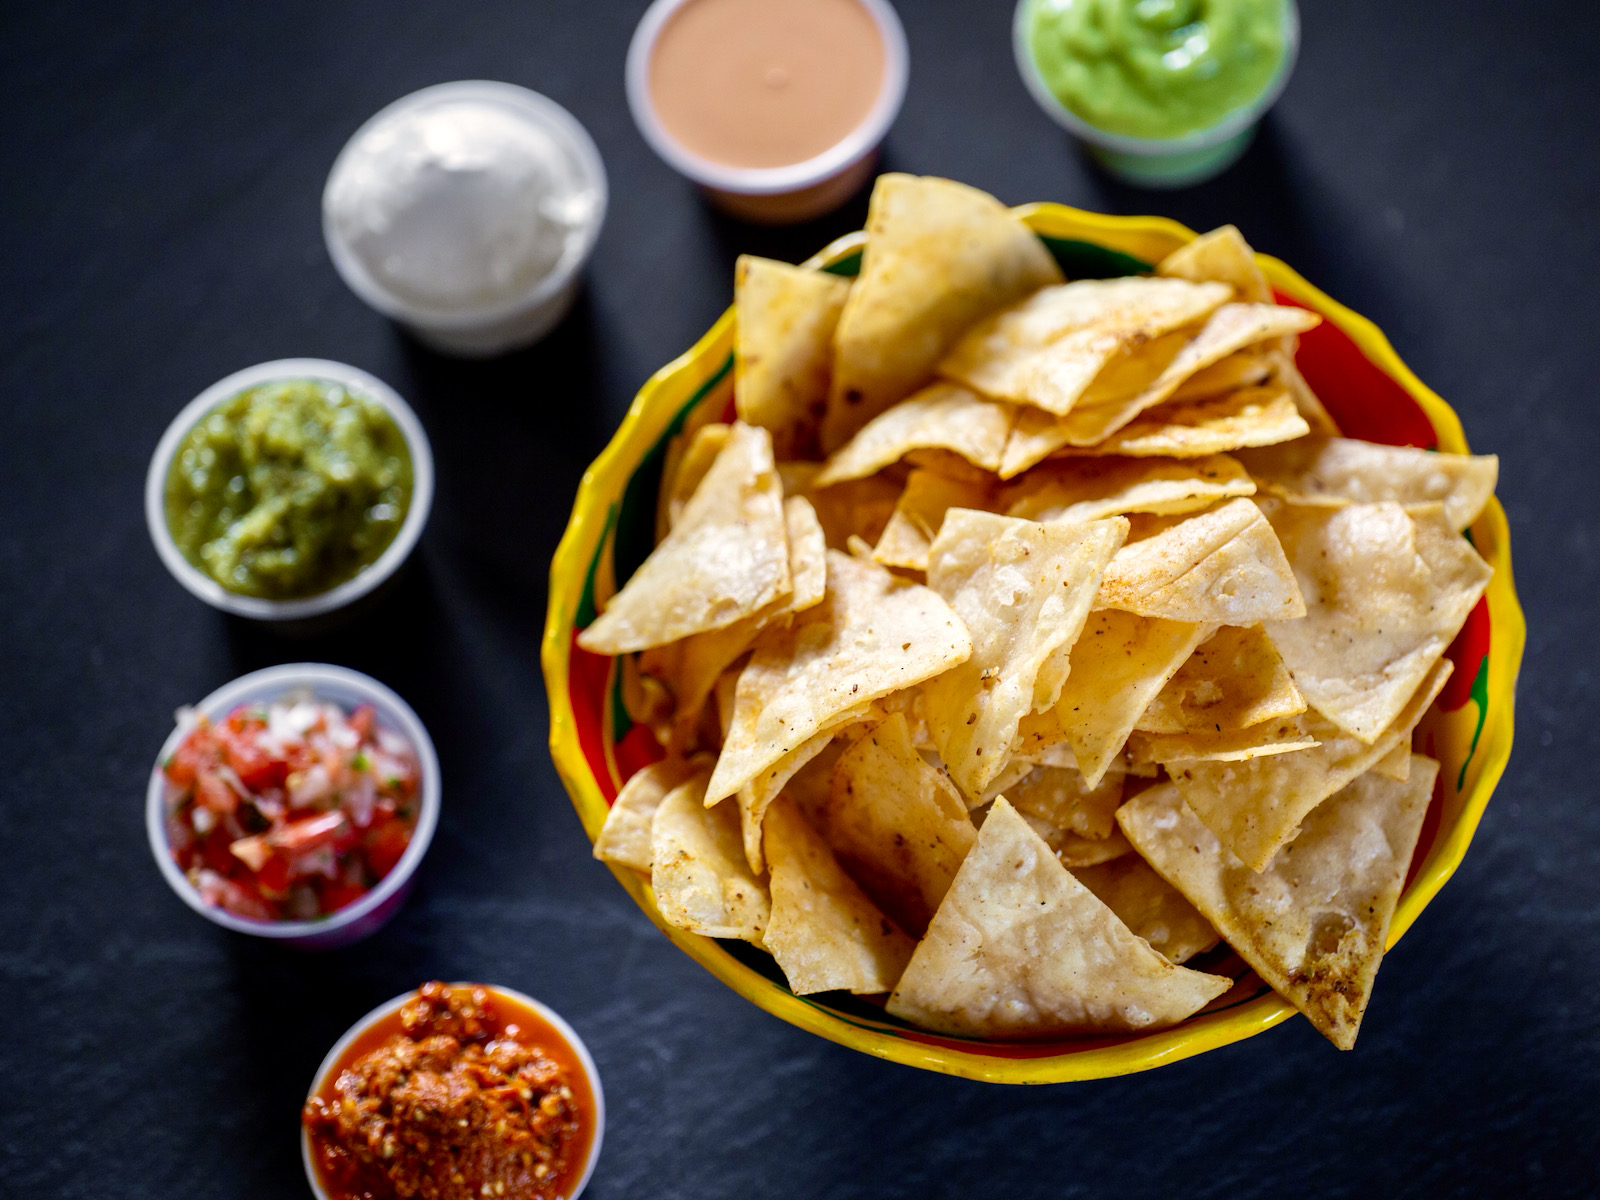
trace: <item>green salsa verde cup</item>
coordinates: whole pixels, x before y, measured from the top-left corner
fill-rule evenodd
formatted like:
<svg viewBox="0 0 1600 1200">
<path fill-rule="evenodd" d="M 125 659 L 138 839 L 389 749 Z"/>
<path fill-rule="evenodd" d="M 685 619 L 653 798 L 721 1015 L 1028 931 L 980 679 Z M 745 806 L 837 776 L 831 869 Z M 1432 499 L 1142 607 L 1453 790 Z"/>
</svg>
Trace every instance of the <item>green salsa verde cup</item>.
<svg viewBox="0 0 1600 1200">
<path fill-rule="evenodd" d="M 1143 187 L 1185 187 L 1215 176 L 1236 161 L 1250 144 L 1259 120 L 1279 97 L 1293 69 L 1299 48 L 1299 16 L 1294 0 L 1019 0 L 1013 20 L 1013 50 L 1023 82 L 1044 111 L 1083 144 L 1090 156 L 1112 175 Z"/>
<path fill-rule="evenodd" d="M 258 620 L 293 624 L 324 616 L 367 596 L 394 574 L 414 547 L 432 506 L 433 462 L 427 438 L 409 405 L 384 382 L 345 364 L 315 359 L 286 359 L 247 368 L 215 383 L 183 408 L 162 437 L 147 473 L 145 503 L 148 528 L 162 562 L 185 589 L 217 609 Z"/>
</svg>

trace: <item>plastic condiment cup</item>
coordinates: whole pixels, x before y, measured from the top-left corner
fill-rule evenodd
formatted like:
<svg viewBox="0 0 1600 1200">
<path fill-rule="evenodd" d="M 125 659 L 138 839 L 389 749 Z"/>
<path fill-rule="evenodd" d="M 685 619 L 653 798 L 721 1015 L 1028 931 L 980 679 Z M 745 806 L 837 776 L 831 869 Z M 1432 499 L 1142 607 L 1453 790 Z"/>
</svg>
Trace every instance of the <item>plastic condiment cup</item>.
<svg viewBox="0 0 1600 1200">
<path fill-rule="evenodd" d="M 148 529 L 158 555 L 173 577 L 189 592 L 218 610 L 251 619 L 304 628 L 368 595 L 392 577 L 412 552 L 428 519 L 434 491 L 434 466 L 431 448 L 418 418 L 397 392 L 376 377 L 346 364 L 320 359 L 282 359 L 237 371 L 207 388 L 182 409 L 165 431 L 150 462 L 145 485 L 145 507 Z M 407 514 L 393 541 L 377 559 L 348 580 L 324 592 L 306 598 L 278 600 L 232 593 L 188 560 L 177 545 L 166 518 L 165 489 L 172 462 L 183 439 L 211 409 L 246 390 L 265 383 L 306 379 L 337 384 L 382 406 L 399 427 L 412 457 L 413 479 L 412 494 Z"/>
<path fill-rule="evenodd" d="M 314 920 L 263 921 L 240 917 L 206 903 L 173 858 L 166 831 L 166 780 L 163 767 L 193 727 L 192 722 L 180 722 L 163 744 L 149 779 L 146 802 L 146 827 L 151 850 L 164 878 L 181 900 L 200 915 L 223 928 L 304 949 L 330 949 L 354 943 L 374 933 L 394 915 L 411 889 L 413 878 L 436 829 L 441 806 L 440 772 L 434 745 L 413 710 L 388 687 L 359 672 L 334 665 L 303 663 L 270 667 L 233 680 L 194 705 L 194 712 L 216 723 L 241 705 L 279 701 L 297 693 L 308 693 L 316 700 L 335 703 L 348 712 L 367 702 L 376 710 L 378 726 L 402 736 L 416 752 L 420 774 L 417 821 L 407 848 L 395 866 L 364 897 L 328 916 Z"/>
<path fill-rule="evenodd" d="M 439 351 L 464 357 L 488 357 L 533 343 L 553 329 L 571 307 L 603 223 L 608 200 L 607 177 L 599 151 L 585 128 L 562 106 L 540 93 L 510 83 L 469 79 L 436 85 L 403 96 L 375 114 L 352 135 L 331 168 L 322 198 L 322 223 L 327 250 L 342 280 L 369 306 L 408 329 L 417 339 Z M 398 295 L 376 279 L 339 231 L 329 206 L 333 181 L 358 144 L 375 126 L 397 115 L 459 100 L 487 104 L 523 120 L 547 135 L 568 154 L 583 184 L 595 197 L 587 219 L 552 270 L 517 297 L 477 308 L 430 307 Z"/>
<path fill-rule="evenodd" d="M 585 1189 L 600 1155 L 605 1127 L 605 1100 L 598 1070 L 583 1040 L 561 1016 L 545 1004 L 513 989 L 496 985 L 456 983 L 450 987 L 482 987 L 489 992 L 531 1010 L 543 1019 L 567 1042 L 585 1073 L 593 1096 L 595 1125 L 584 1167 L 574 1187 L 560 1200 L 576 1200 Z M 308 1101 L 324 1089 L 330 1076 L 352 1044 L 371 1027 L 396 1013 L 417 994 L 413 991 L 398 996 L 372 1010 L 355 1023 L 331 1048 L 318 1068 L 307 1094 Z M 301 1124 L 302 1161 L 310 1188 L 317 1200 L 335 1200 L 322 1185 L 316 1168 L 310 1132 Z"/>
<path fill-rule="evenodd" d="M 689 0 L 654 0 L 635 30 L 626 59 L 625 82 L 630 109 L 644 139 L 663 160 L 700 187 L 709 201 L 735 217 L 763 224 L 785 224 L 805 221 L 836 209 L 862 188 L 874 174 L 879 146 L 899 113 L 906 91 L 909 72 L 909 53 L 901 21 L 887 0 L 856 0 L 876 24 L 885 50 L 884 76 L 878 97 L 862 122 L 838 143 L 810 160 L 779 167 L 747 168 L 712 161 L 690 151 L 671 135 L 658 116 L 650 86 L 650 69 L 655 47 L 666 24 Z"/>
<path fill-rule="evenodd" d="M 1221 173 L 1241 157 L 1253 139 L 1259 121 L 1281 95 L 1295 66 L 1300 40 L 1299 14 L 1294 0 L 1285 0 L 1284 54 L 1278 69 L 1263 91 L 1253 101 L 1230 112 L 1215 125 L 1176 139 L 1144 139 L 1107 132 L 1087 123 L 1056 97 L 1040 74 L 1029 44 L 1027 15 L 1034 0 L 1019 0 L 1013 19 L 1013 43 L 1016 62 L 1024 84 L 1045 113 L 1080 141 L 1093 159 L 1110 174 L 1132 184 L 1150 188 L 1179 188 L 1202 182 Z"/>
</svg>

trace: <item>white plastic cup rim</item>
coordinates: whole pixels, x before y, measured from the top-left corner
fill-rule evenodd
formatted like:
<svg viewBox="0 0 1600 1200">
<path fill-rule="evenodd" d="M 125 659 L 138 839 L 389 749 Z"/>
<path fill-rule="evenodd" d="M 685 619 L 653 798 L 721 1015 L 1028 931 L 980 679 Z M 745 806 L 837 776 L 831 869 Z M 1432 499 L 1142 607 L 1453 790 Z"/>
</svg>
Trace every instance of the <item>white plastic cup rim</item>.
<svg viewBox="0 0 1600 1200">
<path fill-rule="evenodd" d="M 346 141 L 329 172 L 322 196 L 322 226 L 326 245 L 337 272 L 356 295 L 380 314 L 448 342 L 454 336 L 504 325 L 519 316 L 561 301 L 592 254 L 608 205 L 607 177 L 598 148 L 585 128 L 567 109 L 541 93 L 510 83 L 486 80 L 464 80 L 433 85 L 402 96 L 374 114 Z M 490 103 L 531 121 L 569 150 L 596 199 L 589 221 L 553 270 L 520 295 L 477 308 L 431 307 L 403 299 L 381 284 L 349 246 L 335 224 L 330 208 L 330 188 L 344 163 L 371 129 L 399 112 L 462 100 Z"/>
<path fill-rule="evenodd" d="M 561 1200 L 576 1200 L 586 1188 L 599 1157 L 605 1128 L 605 1101 L 599 1074 L 588 1048 L 573 1028 L 555 1011 L 541 1002 L 513 989 L 499 985 L 456 983 L 451 987 L 483 987 L 490 992 L 528 1008 L 543 1018 L 570 1046 L 587 1077 L 594 1098 L 595 1127 L 583 1171 L 572 1191 Z M 353 1042 L 376 1023 L 396 1012 L 415 996 L 415 991 L 402 994 L 376 1007 L 351 1026 L 329 1051 L 318 1068 L 307 1094 L 308 1101 L 321 1091 L 327 1079 Z M 320 1181 L 316 1168 L 309 1131 L 301 1124 L 302 1162 L 312 1191 L 318 1200 L 332 1200 Z"/>
<path fill-rule="evenodd" d="M 179 723 L 164 741 L 147 786 L 146 825 L 149 844 L 164 879 L 186 905 L 215 924 L 232 931 L 282 942 L 335 943 L 337 934 L 367 917 L 408 885 L 429 846 L 439 819 L 442 792 L 439 767 L 434 745 L 414 711 L 389 688 L 361 672 L 328 664 L 300 663 L 270 667 L 239 677 L 205 697 L 193 709 L 214 722 L 243 704 L 254 701 L 270 701 L 304 689 L 320 699 L 350 705 L 351 698 L 373 704 L 380 724 L 407 739 L 417 756 L 421 781 L 417 822 L 405 852 L 389 873 L 362 898 L 326 917 L 308 921 L 263 921 L 240 917 L 205 903 L 173 858 L 165 829 L 166 783 L 163 766 L 193 727 Z"/>
<path fill-rule="evenodd" d="M 1144 157 L 1165 157 L 1189 154 L 1219 146 L 1254 126 L 1279 98 L 1293 71 L 1297 59 L 1300 37 L 1299 15 L 1295 0 L 1285 0 L 1285 49 L 1279 68 L 1262 92 L 1250 102 L 1228 113 L 1216 124 L 1175 139 L 1148 139 L 1113 133 L 1091 125 L 1060 101 L 1042 79 L 1028 42 L 1027 15 L 1035 0 L 1019 0 L 1013 18 L 1013 48 L 1018 70 L 1027 89 L 1046 114 L 1078 139 L 1114 153 Z"/>
<path fill-rule="evenodd" d="M 288 622 L 321 616 L 347 606 L 375 589 L 393 575 L 413 550 L 429 517 L 434 489 L 434 466 L 431 448 L 421 424 L 408 404 L 391 387 L 374 376 L 349 365 L 323 359 L 285 359 L 259 364 L 234 373 L 205 389 L 179 412 L 163 435 L 152 458 L 146 478 L 145 507 L 148 530 L 160 559 L 180 585 L 193 595 L 221 611 L 256 620 Z M 302 379 L 337 384 L 382 406 L 399 427 L 411 454 L 413 471 L 412 494 L 407 514 L 393 541 L 377 559 L 348 580 L 324 592 L 304 598 L 279 600 L 233 593 L 191 563 L 179 549 L 166 520 L 165 489 L 172 461 L 183 439 L 211 409 L 246 390 L 265 383 Z"/>
<path fill-rule="evenodd" d="M 750 196 L 782 195 L 814 187 L 834 177 L 871 154 L 882 141 L 902 107 L 909 76 L 909 53 L 903 27 L 889 0 L 857 0 L 877 25 L 885 48 L 885 73 L 880 93 L 864 120 L 838 143 L 811 159 L 779 167 L 754 168 L 733 166 L 706 159 L 686 148 L 671 135 L 656 112 L 649 84 L 650 66 L 656 43 L 670 18 L 691 0 L 655 0 L 640 21 L 630 42 L 625 69 L 625 86 L 630 109 L 644 139 L 663 160 L 696 184 L 717 191 Z"/>
</svg>

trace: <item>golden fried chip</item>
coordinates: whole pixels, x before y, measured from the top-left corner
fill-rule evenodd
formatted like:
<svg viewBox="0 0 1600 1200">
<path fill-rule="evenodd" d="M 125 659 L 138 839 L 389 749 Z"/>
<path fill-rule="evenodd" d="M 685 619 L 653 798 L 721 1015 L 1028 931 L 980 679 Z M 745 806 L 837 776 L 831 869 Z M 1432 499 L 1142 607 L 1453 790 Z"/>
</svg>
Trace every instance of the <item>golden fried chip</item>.
<svg viewBox="0 0 1600 1200">
<path fill-rule="evenodd" d="M 1439 763 L 1414 755 L 1409 780 L 1400 784 L 1371 772 L 1360 776 L 1310 813 L 1297 837 L 1256 873 L 1221 844 L 1168 784 L 1147 790 L 1119 811 L 1118 820 L 1141 854 L 1187 897 L 1267 983 L 1305 1014 L 1340 1049 L 1353 1047 L 1387 941 L 1389 927 L 1431 796 Z"/>
<path fill-rule="evenodd" d="M 1266 756 L 1312 749 L 1320 744 L 1305 723 L 1294 716 L 1228 731 L 1203 730 L 1174 733 L 1136 733 L 1129 738 L 1129 765 L 1137 767 L 1155 763 L 1163 766 L 1199 762 L 1242 762 Z"/>
<path fill-rule="evenodd" d="M 1071 669 L 1054 711 L 1088 785 L 1096 785 L 1117 758 L 1144 709 L 1211 631 L 1207 625 L 1142 616 L 1119 610 L 1093 611 L 1070 655 Z"/>
<path fill-rule="evenodd" d="M 1169 403 L 1187 402 L 1216 397 L 1236 390 L 1261 384 L 1267 381 L 1273 374 L 1274 360 L 1259 347 L 1250 347 L 1236 352 L 1197 372 L 1179 386 L 1169 399 Z"/>
<path fill-rule="evenodd" d="M 1184 460 L 1107 457 L 1053 460 L 1024 475 L 1005 491 L 1006 515 L 1040 521 L 1082 522 L 1125 513 L 1183 513 L 1205 508 L 1222 498 L 1254 495 L 1255 485 L 1240 463 L 1226 455 L 1220 455 Z"/>
<path fill-rule="evenodd" d="M 1178 965 L 1218 944 L 1221 937 L 1200 912 L 1138 855 L 1131 853 L 1101 864 L 1073 869 L 1074 876 L 1112 910 L 1132 932 L 1145 939 L 1157 952 Z"/>
<path fill-rule="evenodd" d="M 1305 615 L 1305 604 L 1273 528 L 1251 500 L 1240 498 L 1176 523 L 1150 537 L 1128 543 L 1119 550 L 1105 573 L 1095 605 L 1178 621 L 1248 626 L 1270 618 L 1295 618 Z"/>
<path fill-rule="evenodd" d="M 998 469 L 1015 413 L 1013 406 L 986 399 L 965 388 L 949 383 L 934 383 L 881 413 L 856 433 L 850 441 L 830 457 L 814 484 L 819 487 L 868 476 L 918 450 L 945 450 L 988 472 Z"/>
<path fill-rule="evenodd" d="M 811 503 L 824 532 L 827 546 L 837 550 L 844 550 L 852 534 L 871 542 L 878 540 L 890 520 L 902 492 L 901 484 L 888 476 L 880 474 L 823 488 L 806 486 L 802 492 Z M 800 464 L 812 469 L 812 478 L 821 471 L 819 464 Z"/>
<path fill-rule="evenodd" d="M 725 445 L 672 529 L 577 641 L 587 651 L 613 655 L 660 645 L 694 634 L 727 626 L 790 594 L 791 586 L 782 492 L 766 430 L 736 423 Z"/>
<path fill-rule="evenodd" d="M 1272 354 L 1273 377 L 1278 384 L 1286 388 L 1299 415 L 1303 418 L 1312 434 L 1316 436 L 1337 437 L 1340 433 L 1339 428 L 1297 367 L 1293 354 L 1286 348 L 1281 348 Z"/>
<path fill-rule="evenodd" d="M 1358 503 L 1390 501 L 1406 506 L 1442 503 L 1447 521 L 1455 530 L 1465 529 L 1476 520 L 1494 492 L 1498 473 L 1498 457 L 1448 454 L 1341 438 L 1309 437 L 1276 446 L 1245 451 L 1242 456 L 1251 475 L 1272 490 L 1291 499 L 1316 501 L 1333 498 Z"/>
<path fill-rule="evenodd" d="M 961 619 L 935 591 L 898 579 L 881 567 L 831 550 L 827 556 L 828 588 L 824 602 L 797 616 L 792 627 L 766 631 L 738 683 L 734 717 L 708 792 L 713 802 L 738 790 L 786 754 L 858 706 L 941 673 L 971 656 L 972 641 Z"/>
<path fill-rule="evenodd" d="M 821 418 L 826 406 L 832 360 L 834 333 L 850 287 L 848 280 L 832 274 L 741 254 L 735 268 L 736 345 L 735 350 L 735 403 L 740 421 L 768 429 L 778 458 L 806 457 L 816 454 Z"/>
<path fill-rule="evenodd" d="M 1097 865 L 1131 854 L 1132 847 L 1119 830 L 1113 829 L 1111 834 L 1103 838 L 1088 838 L 1031 813 L 1020 814 L 1029 826 L 1045 843 L 1063 865 L 1072 869 Z"/>
<path fill-rule="evenodd" d="M 667 759 L 646 766 L 635 773 L 626 783 L 613 801 L 593 849 L 595 858 L 646 873 L 651 872 L 652 854 L 652 824 L 655 811 L 668 793 L 686 780 L 697 768 L 681 759 Z"/>
<path fill-rule="evenodd" d="M 1145 732 L 1175 734 L 1193 731 L 1231 732 L 1304 712 L 1308 706 L 1274 645 L 1260 625 L 1247 627 L 1225 626 L 1197 648 L 1141 715 L 1135 728 Z"/>
<path fill-rule="evenodd" d="M 1446 518 L 1442 505 L 1420 506 L 1411 513 L 1391 501 L 1332 509 L 1319 506 L 1277 505 L 1270 516 L 1305 597 L 1308 613 L 1300 620 L 1268 621 L 1266 629 L 1309 703 L 1340 728 L 1370 743 L 1389 725 L 1454 638 L 1488 584 L 1492 570 Z"/>
<path fill-rule="evenodd" d="M 1402 741 L 1388 754 L 1374 763 L 1370 770 L 1394 781 L 1404 783 L 1409 779 L 1411 760 L 1411 748 L 1408 741 Z"/>
<path fill-rule="evenodd" d="M 729 424 L 711 423 L 683 433 L 670 441 L 662 476 L 662 488 L 657 511 L 656 541 L 660 542 L 681 517 L 683 510 L 727 442 L 733 428 Z"/>
<path fill-rule="evenodd" d="M 746 859 L 752 871 L 759 874 L 766 869 L 763 851 L 763 822 L 770 806 L 793 776 L 809 762 L 818 756 L 833 739 L 836 731 L 865 714 L 867 706 L 861 706 L 842 720 L 820 732 L 785 755 L 738 790 L 736 797 L 739 811 L 741 833 Z"/>
<path fill-rule="evenodd" d="M 867 896 L 842 869 L 825 841 L 809 826 L 792 800 L 780 796 L 769 810 L 764 830 L 766 856 L 771 864 L 771 913 L 764 940 L 797 996 L 842 989 L 859 995 L 891 991 L 911 957 L 915 944 Z"/>
<path fill-rule="evenodd" d="M 1082 280 L 1046 289 L 970 329 L 938 366 L 941 374 L 998 399 L 1028 404 L 1059 416 L 1067 414 L 1120 355 L 1149 352 L 1153 342 L 1205 316 L 1229 298 L 1230 289 L 1223 285 L 1139 277 L 1105 280 Z M 1166 364 L 1158 361 L 1153 375 L 1134 370 L 1142 385 Z M 1166 347 L 1169 356 L 1180 351 L 1182 338 Z"/>
<path fill-rule="evenodd" d="M 1113 814 L 1122 801 L 1124 774 L 1120 763 L 1113 763 L 1097 783 L 1091 784 L 1077 768 L 1025 763 L 1026 771 L 1005 790 L 1006 798 L 1023 817 L 1035 817 L 1090 841 L 1109 839 L 1115 831 Z"/>
<path fill-rule="evenodd" d="M 1127 522 L 1122 517 L 1082 525 L 1044 524 L 965 509 L 950 509 L 929 554 L 928 585 L 949 601 L 971 633 L 974 650 L 970 658 L 926 685 L 925 692 L 929 728 L 950 776 L 970 798 L 980 797 L 1002 769 L 1022 716 L 1053 703 L 1066 677 L 1066 655 L 1081 630 L 1107 563 L 1126 534 Z"/>
<path fill-rule="evenodd" d="M 1272 292 L 1257 262 L 1253 251 L 1236 227 L 1228 224 L 1199 236 L 1163 259 L 1155 268 L 1158 275 L 1196 281 L 1220 281 L 1232 286 L 1238 298 L 1246 302 L 1267 304 L 1273 301 Z"/>
<path fill-rule="evenodd" d="M 927 571 L 929 550 L 950 508 L 990 509 L 993 491 L 988 485 L 953 479 L 934 471 L 919 469 L 912 471 L 891 517 L 874 549 L 874 560 L 885 566 L 921 571 Z"/>
<path fill-rule="evenodd" d="M 789 496 L 784 502 L 784 514 L 788 542 L 792 592 L 788 604 L 788 611 L 801 612 L 821 602 L 825 593 L 826 581 L 826 547 L 825 535 L 814 508 L 804 496 Z"/>
<path fill-rule="evenodd" d="M 1182 1020 L 1231 987 L 1231 981 L 1173 965 L 1127 928 L 1093 893 L 1079 883 L 1004 799 L 997 801 L 887 1005 L 887 1012 L 925 1028 L 957 1036 L 1021 1038 L 1088 1032 L 1130 1032 L 1170 1026 Z"/>
<path fill-rule="evenodd" d="M 1304 435 L 1310 428 L 1281 386 L 1245 389 L 1208 400 L 1156 406 L 1092 449 L 1067 451 L 1060 453 L 1115 454 L 1137 457 L 1163 456 L 1189 458 L 1278 443 Z M 1040 458 L 1034 456 L 1044 447 L 1043 457 L 1063 444 L 1053 433 L 1025 428 L 1026 409 L 1012 433 L 1000 475 L 1005 478 Z"/>
<path fill-rule="evenodd" d="M 651 843 L 651 883 L 662 918 L 677 928 L 711 937 L 739 938 L 760 944 L 768 919 L 770 902 L 766 887 L 750 873 L 741 844 L 737 806 L 728 802 L 708 809 L 702 802 L 708 776 L 704 770 L 666 795 L 653 816 Z"/>
<path fill-rule="evenodd" d="M 1372 745 L 1346 734 L 1311 710 L 1296 719 L 1320 744 L 1314 748 L 1238 762 L 1189 762 L 1173 764 L 1169 772 L 1187 804 L 1226 847 L 1254 870 L 1263 870 L 1283 845 L 1292 840 L 1309 812 L 1410 739 L 1413 729 L 1444 685 L 1454 665 L 1442 658 L 1388 729 Z"/>
<path fill-rule="evenodd" d="M 846 867 L 880 906 L 910 933 L 921 935 L 978 835 L 962 798 L 943 773 L 928 764 L 911 744 L 905 716 L 896 712 L 855 741 L 837 758 L 827 794 L 815 821 Z"/>
<path fill-rule="evenodd" d="M 1042 242 L 992 196 L 949 180 L 892 173 L 879 176 L 868 208 L 866 249 L 836 330 L 832 386 L 822 432 L 822 450 L 831 453 L 876 415 L 929 380 L 936 365 L 957 337 L 979 318 L 1061 278 L 1059 269 Z"/>
</svg>

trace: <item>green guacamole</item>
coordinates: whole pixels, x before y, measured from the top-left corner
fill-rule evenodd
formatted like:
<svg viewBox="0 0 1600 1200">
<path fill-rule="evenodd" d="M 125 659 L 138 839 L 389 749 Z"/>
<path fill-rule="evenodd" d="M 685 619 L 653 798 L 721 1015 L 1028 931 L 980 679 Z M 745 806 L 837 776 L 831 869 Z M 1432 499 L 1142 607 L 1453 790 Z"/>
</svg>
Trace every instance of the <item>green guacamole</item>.
<svg viewBox="0 0 1600 1200">
<path fill-rule="evenodd" d="M 400 530 L 412 498 L 413 464 L 402 432 L 380 404 L 325 381 L 295 380 L 259 385 L 227 400 L 204 416 L 180 442 L 166 480 L 165 503 L 168 526 L 184 557 L 231 592 L 269 599 L 297 599 L 322 593 L 353 577 L 382 554 Z"/>
<path fill-rule="evenodd" d="M 1044 83 L 1062 104 L 1090 125 L 1107 132 L 1142 139 L 1176 139 L 1214 126 L 1229 114 L 1255 100 L 1270 85 L 1286 54 L 1287 0 L 1030 0 L 1024 26 L 1030 51 Z"/>
</svg>

